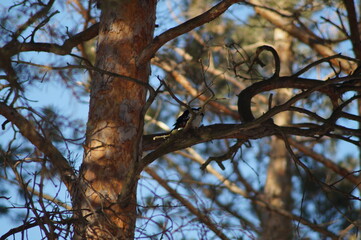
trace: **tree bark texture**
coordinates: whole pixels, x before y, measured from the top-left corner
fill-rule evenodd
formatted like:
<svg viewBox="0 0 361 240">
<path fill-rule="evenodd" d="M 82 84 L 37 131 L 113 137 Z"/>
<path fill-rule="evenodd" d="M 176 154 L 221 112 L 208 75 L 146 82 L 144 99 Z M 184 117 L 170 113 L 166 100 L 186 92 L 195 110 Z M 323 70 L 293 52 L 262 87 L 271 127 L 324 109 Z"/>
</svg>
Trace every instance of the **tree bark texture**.
<svg viewBox="0 0 361 240">
<path fill-rule="evenodd" d="M 267 177 L 264 192 L 266 197 L 270 204 L 278 208 L 286 210 L 291 210 L 292 203 L 291 196 L 291 190 L 292 188 L 290 167 L 291 163 L 286 149 L 283 140 L 273 136 L 271 139 L 271 144 L 270 161 L 268 166 Z M 262 239 L 271 240 L 292 239 L 292 221 L 288 218 L 271 211 L 262 211 Z M 280 56 L 280 76 L 292 75 L 292 58 L 293 54 L 292 49 L 292 37 L 284 31 L 278 28 L 276 28 L 274 32 L 275 48 Z M 291 89 L 279 89 L 274 100 L 274 105 L 282 104 L 290 98 L 292 93 Z M 274 118 L 274 120 L 277 125 L 284 126 L 290 124 L 292 116 L 290 112 L 284 112 L 277 114 Z"/>
<path fill-rule="evenodd" d="M 89 114 L 87 126 L 84 158 L 80 172 L 80 180 L 79 189 L 73 202 L 78 211 L 79 223 L 76 229 L 76 238 L 85 239 L 134 239 L 134 233 L 136 217 L 136 188 L 138 176 L 134 173 L 142 153 L 141 142 L 143 131 L 143 121 L 142 110 L 146 100 L 146 86 L 136 82 L 139 81 L 147 84 L 150 71 L 149 62 L 137 67 L 136 61 L 141 52 L 151 41 L 154 33 L 156 0 L 120 0 L 116 1 L 100 1 L 101 14 L 99 32 L 99 36 L 95 66 L 100 69 L 115 73 L 126 77 L 117 77 L 95 71 L 91 87 Z"/>
</svg>

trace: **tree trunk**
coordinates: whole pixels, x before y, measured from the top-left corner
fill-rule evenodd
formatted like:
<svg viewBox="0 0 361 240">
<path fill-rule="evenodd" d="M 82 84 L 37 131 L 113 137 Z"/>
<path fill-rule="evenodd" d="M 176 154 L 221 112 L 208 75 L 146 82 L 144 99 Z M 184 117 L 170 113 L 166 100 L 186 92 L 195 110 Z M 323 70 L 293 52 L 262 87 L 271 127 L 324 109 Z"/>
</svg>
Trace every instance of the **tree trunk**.
<svg viewBox="0 0 361 240">
<path fill-rule="evenodd" d="M 278 208 L 287 210 L 291 210 L 291 190 L 292 188 L 290 168 L 291 164 L 283 140 L 277 138 L 273 136 L 271 139 L 271 150 L 266 182 L 264 192 L 266 197 L 270 204 Z M 264 211 L 262 214 L 262 239 L 271 240 L 292 239 L 292 222 L 290 219 L 271 211 Z M 279 55 L 281 63 L 281 68 L 280 75 L 283 76 L 292 74 L 292 58 L 293 54 L 292 49 L 292 37 L 287 33 L 280 29 L 276 28 L 274 32 L 275 48 Z M 284 103 L 291 96 L 292 92 L 290 89 L 280 89 L 275 99 L 274 105 L 278 105 Z M 286 125 L 290 123 L 292 117 L 289 112 L 283 112 L 274 116 L 274 120 L 277 125 Z"/>
<path fill-rule="evenodd" d="M 80 172 L 80 182 L 78 191 L 73 199 L 75 208 L 78 212 L 79 220 L 75 228 L 75 239 L 133 239 L 134 235 L 136 216 L 136 187 L 138 177 L 135 170 L 141 154 L 141 138 L 143 131 L 143 122 L 142 109 L 145 104 L 146 96 L 146 87 L 138 82 L 148 83 L 148 77 L 150 72 L 149 65 L 143 66 L 136 66 L 137 58 L 143 49 L 149 44 L 153 37 L 155 18 L 156 0 L 142 0 L 122 1 L 100 1 L 101 14 L 98 45 L 95 66 L 100 69 L 119 74 L 126 77 L 119 77 L 95 71 L 91 86 L 90 103 L 83 163 Z"/>
</svg>

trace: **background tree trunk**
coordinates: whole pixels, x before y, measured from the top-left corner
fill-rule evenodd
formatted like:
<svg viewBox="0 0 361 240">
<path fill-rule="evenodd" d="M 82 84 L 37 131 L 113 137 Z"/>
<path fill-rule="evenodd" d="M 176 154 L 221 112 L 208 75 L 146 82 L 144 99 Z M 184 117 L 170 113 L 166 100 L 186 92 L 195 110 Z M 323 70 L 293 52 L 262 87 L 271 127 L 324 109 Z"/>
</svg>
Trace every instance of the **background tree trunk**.
<svg viewBox="0 0 361 240">
<path fill-rule="evenodd" d="M 291 211 L 292 204 L 291 193 L 292 187 L 290 166 L 291 164 L 287 151 L 284 145 L 284 141 L 272 135 L 271 140 L 271 144 L 270 161 L 268 166 L 267 177 L 264 192 L 266 197 L 270 204 L 281 209 L 289 210 Z M 292 220 L 273 211 L 262 211 L 262 239 L 268 240 L 275 239 L 292 239 Z M 284 31 L 278 28 L 277 27 L 274 31 L 275 48 L 279 54 L 281 65 L 280 76 L 292 75 L 292 60 L 293 56 L 292 45 L 292 37 Z M 289 89 L 280 89 L 274 99 L 274 105 L 278 105 L 283 103 L 288 100 L 293 92 Z M 283 112 L 274 116 L 274 120 L 277 125 L 284 126 L 291 123 L 292 116 L 290 112 Z"/>
<path fill-rule="evenodd" d="M 77 234 L 82 238 L 91 239 L 133 239 L 136 217 L 136 189 L 137 179 L 135 175 L 135 169 L 141 153 L 141 138 L 143 131 L 143 124 L 142 109 L 145 103 L 146 93 L 146 87 L 127 78 L 116 77 L 96 72 L 91 85 L 90 105 L 86 136 L 85 154 L 81 170 L 81 188 L 74 204 L 81 209 L 81 214 L 87 222 L 82 224 L 77 230 Z M 152 39 L 154 30 L 156 1 L 140 1 L 101 1 L 101 13 L 99 37 L 96 60 L 96 67 L 111 72 L 126 76 L 147 83 L 149 74 L 149 66 L 136 66 L 136 58 Z"/>
</svg>

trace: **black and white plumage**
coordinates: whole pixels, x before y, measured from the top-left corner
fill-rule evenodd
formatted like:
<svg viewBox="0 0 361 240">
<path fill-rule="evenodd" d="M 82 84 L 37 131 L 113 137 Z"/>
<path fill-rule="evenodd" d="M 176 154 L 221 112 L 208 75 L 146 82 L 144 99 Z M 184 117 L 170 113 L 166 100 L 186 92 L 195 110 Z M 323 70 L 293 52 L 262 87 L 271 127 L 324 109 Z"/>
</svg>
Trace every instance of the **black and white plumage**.
<svg viewBox="0 0 361 240">
<path fill-rule="evenodd" d="M 191 117 L 190 111 L 188 109 L 184 111 L 182 115 L 177 118 L 179 119 L 177 119 L 173 129 L 177 129 L 184 128 Z M 199 127 L 203 119 L 204 113 L 202 112 L 200 107 L 198 108 L 192 108 L 192 113 L 195 114 L 195 115 L 192 120 L 190 127 L 192 128 L 196 128 Z"/>
</svg>

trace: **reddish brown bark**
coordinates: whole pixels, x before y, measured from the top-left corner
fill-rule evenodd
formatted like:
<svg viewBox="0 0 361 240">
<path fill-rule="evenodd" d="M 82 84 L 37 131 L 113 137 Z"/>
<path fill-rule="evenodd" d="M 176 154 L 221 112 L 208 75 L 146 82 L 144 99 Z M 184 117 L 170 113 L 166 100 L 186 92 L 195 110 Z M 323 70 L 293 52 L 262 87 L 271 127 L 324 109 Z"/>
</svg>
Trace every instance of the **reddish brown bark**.
<svg viewBox="0 0 361 240">
<path fill-rule="evenodd" d="M 128 79 L 132 77 L 147 84 L 149 72 L 149 63 L 140 66 L 136 66 L 136 60 L 140 53 L 152 40 L 155 22 L 155 11 L 156 1 L 101 1 L 101 7 L 102 11 L 100 25 L 96 64 L 97 68 L 129 77 L 127 78 L 121 78 L 95 72 L 91 86 L 90 105 L 85 147 L 85 154 L 80 174 L 81 178 L 80 190 L 75 201 L 77 207 L 81 209 L 82 220 L 87 220 L 76 230 L 79 237 L 89 239 L 133 239 L 136 214 L 136 186 L 137 178 L 134 174 L 141 151 L 141 138 L 143 131 L 142 109 L 145 104 L 146 90 L 145 86 Z"/>
</svg>

